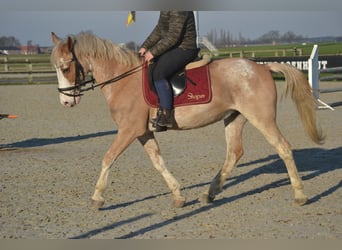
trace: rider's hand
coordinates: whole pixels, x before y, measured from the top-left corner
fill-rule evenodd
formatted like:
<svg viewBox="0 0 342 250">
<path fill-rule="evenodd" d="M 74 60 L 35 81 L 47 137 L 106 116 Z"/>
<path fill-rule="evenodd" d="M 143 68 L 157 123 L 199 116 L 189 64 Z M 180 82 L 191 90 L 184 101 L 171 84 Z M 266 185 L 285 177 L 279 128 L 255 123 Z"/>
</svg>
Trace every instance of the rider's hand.
<svg viewBox="0 0 342 250">
<path fill-rule="evenodd" d="M 145 62 L 149 62 L 154 58 L 153 54 L 149 51 L 145 51 L 147 50 L 144 48 L 142 48 L 137 52 L 141 55 L 139 56 L 144 56 L 145 58 Z"/>
<path fill-rule="evenodd" d="M 138 53 L 141 55 L 139 56 L 144 56 L 146 52 L 146 49 L 145 48 L 141 48 Z"/>
<path fill-rule="evenodd" d="M 154 57 L 152 53 L 150 51 L 146 51 L 148 52 L 145 52 L 145 61 L 148 62 L 152 61 Z"/>
</svg>

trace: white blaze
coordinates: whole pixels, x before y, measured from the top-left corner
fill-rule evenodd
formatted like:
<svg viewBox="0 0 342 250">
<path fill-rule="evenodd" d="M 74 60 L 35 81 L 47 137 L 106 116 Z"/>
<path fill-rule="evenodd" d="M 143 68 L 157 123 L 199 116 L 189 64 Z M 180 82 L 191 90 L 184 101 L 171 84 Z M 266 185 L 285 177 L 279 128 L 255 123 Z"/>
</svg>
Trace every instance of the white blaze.
<svg viewBox="0 0 342 250">
<path fill-rule="evenodd" d="M 60 100 L 60 103 L 65 106 L 70 107 L 72 107 L 80 102 L 80 97 L 79 96 L 75 97 L 71 96 L 68 96 L 62 93 L 61 92 L 59 96 Z M 73 86 L 75 84 L 71 84 L 67 78 L 66 79 L 62 72 L 61 67 L 56 67 L 57 76 L 58 82 L 58 87 L 61 88 L 65 88 Z M 69 91 L 65 91 L 65 93 L 73 94 L 73 90 Z"/>
</svg>

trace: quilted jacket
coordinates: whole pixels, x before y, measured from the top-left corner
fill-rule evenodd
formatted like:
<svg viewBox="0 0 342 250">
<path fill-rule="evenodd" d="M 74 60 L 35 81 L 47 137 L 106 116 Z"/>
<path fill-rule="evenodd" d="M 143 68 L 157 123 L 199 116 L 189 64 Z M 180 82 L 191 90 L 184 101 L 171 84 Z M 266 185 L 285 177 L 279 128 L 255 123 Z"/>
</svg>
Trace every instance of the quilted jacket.
<svg viewBox="0 0 342 250">
<path fill-rule="evenodd" d="M 178 47 L 185 49 L 197 49 L 196 39 L 197 35 L 194 15 L 192 11 L 161 11 L 158 22 L 156 26 L 148 37 L 142 45 L 141 47 L 149 51 L 156 57 L 173 48 Z"/>
</svg>

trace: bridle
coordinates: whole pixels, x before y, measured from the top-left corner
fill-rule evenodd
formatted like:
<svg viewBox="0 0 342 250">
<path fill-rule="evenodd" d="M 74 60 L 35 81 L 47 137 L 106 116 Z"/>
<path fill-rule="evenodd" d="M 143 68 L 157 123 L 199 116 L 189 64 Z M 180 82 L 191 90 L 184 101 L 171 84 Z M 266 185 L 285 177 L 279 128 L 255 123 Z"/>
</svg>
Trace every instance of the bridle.
<svg viewBox="0 0 342 250">
<path fill-rule="evenodd" d="M 74 44 L 76 43 L 76 39 L 73 43 L 71 50 L 72 56 L 72 57 L 69 62 L 71 63 L 75 63 L 75 75 L 76 73 L 75 81 L 75 85 L 73 86 L 62 88 L 58 88 L 59 93 L 72 97 L 78 97 L 82 95 L 81 93 L 82 91 L 81 87 L 87 85 L 85 84 L 91 83 L 93 84 L 95 80 L 93 77 L 88 81 L 84 81 L 85 77 L 85 73 L 83 67 L 80 63 L 76 56 L 74 49 Z M 67 93 L 71 91 L 73 92 L 71 93 Z"/>
<path fill-rule="evenodd" d="M 74 49 L 74 45 L 77 41 L 75 40 L 71 49 L 72 57 L 70 61 L 70 63 L 75 63 L 75 72 L 76 76 L 75 81 L 75 85 L 70 87 L 58 88 L 59 93 L 60 93 L 67 96 L 74 97 L 74 98 L 79 97 L 83 95 L 82 93 L 90 90 L 93 90 L 98 87 L 104 87 L 104 86 L 118 81 L 135 73 L 139 71 L 143 68 L 144 64 L 144 63 L 137 66 L 113 78 L 103 82 L 99 83 L 95 83 L 95 80 L 92 75 L 90 80 L 85 80 L 85 73 L 83 67 L 80 63 L 76 56 Z M 91 83 L 91 86 L 85 88 L 81 88 L 88 84 Z M 72 93 L 68 92 L 72 91 Z"/>
</svg>

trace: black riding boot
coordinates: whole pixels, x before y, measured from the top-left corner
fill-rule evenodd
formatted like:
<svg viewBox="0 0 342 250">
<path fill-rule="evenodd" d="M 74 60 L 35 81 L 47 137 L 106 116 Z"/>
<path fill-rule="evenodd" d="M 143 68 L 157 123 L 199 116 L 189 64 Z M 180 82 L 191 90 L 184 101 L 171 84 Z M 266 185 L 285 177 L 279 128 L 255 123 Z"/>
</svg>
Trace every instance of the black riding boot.
<svg viewBox="0 0 342 250">
<path fill-rule="evenodd" d="M 161 126 L 165 126 L 169 128 L 171 128 L 173 127 L 174 119 L 174 111 L 173 109 L 169 110 L 170 109 L 165 109 L 163 108 L 160 113 L 160 116 L 157 122 L 158 125 Z"/>
<path fill-rule="evenodd" d="M 151 122 L 155 125 L 162 127 L 172 128 L 174 123 L 174 109 L 170 110 L 168 109 L 160 108 L 157 113 L 157 117 L 152 119 Z"/>
</svg>

